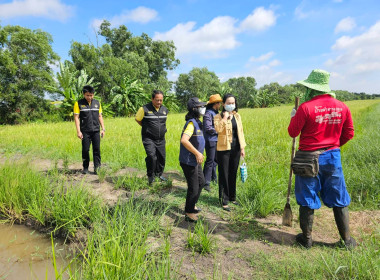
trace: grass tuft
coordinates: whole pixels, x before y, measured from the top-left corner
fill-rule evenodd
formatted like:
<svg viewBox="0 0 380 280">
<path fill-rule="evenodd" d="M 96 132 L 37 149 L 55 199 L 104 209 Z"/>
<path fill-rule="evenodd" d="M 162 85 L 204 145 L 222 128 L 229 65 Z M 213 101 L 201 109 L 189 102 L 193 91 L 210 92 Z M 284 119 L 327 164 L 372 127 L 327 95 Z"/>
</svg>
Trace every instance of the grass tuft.
<svg viewBox="0 0 380 280">
<path fill-rule="evenodd" d="M 194 231 L 192 232 L 191 228 L 189 228 L 187 238 L 187 247 L 191 249 L 193 252 L 197 252 L 201 254 L 201 255 L 205 255 L 210 253 L 215 249 L 216 245 L 216 241 L 214 237 L 212 236 L 212 232 L 213 230 L 208 231 L 208 224 L 203 222 L 202 219 L 199 219 L 194 227 Z"/>
</svg>

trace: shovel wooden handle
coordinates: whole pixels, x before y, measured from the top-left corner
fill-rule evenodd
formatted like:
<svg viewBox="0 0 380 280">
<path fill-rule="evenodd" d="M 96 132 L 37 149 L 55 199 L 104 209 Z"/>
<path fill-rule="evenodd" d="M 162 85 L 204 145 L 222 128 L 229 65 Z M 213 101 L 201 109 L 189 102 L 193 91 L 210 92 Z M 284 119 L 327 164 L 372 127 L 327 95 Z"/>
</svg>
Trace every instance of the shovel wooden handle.
<svg viewBox="0 0 380 280">
<path fill-rule="evenodd" d="M 295 154 L 296 138 L 295 136 L 292 140 L 292 144 L 291 159 L 290 169 L 289 176 L 288 186 L 287 199 L 287 203 L 290 203 L 290 195 L 292 183 L 292 177 L 293 173 L 291 165 L 293 161 Z M 295 97 L 295 108 L 297 111 L 299 104 L 299 97 Z"/>
</svg>

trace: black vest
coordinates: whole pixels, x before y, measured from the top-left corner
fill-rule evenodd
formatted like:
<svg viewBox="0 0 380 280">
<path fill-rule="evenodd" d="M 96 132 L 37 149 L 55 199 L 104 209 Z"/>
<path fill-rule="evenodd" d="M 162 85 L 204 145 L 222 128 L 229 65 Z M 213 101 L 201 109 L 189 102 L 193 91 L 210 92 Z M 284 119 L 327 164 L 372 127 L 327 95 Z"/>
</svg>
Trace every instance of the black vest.
<svg viewBox="0 0 380 280">
<path fill-rule="evenodd" d="M 194 131 L 192 135 L 189 140 L 193 147 L 197 149 L 199 152 L 203 154 L 205 146 L 205 141 L 202 128 L 202 124 L 200 120 L 196 119 L 191 119 L 186 122 L 186 123 L 182 131 L 181 138 L 189 122 L 192 122 L 194 126 Z M 183 144 L 181 142 L 180 146 L 179 161 L 184 164 L 192 166 L 197 166 L 198 164 L 195 155 L 193 154 L 185 148 Z"/>
<path fill-rule="evenodd" d="M 167 130 L 166 127 L 166 122 L 167 118 L 168 110 L 165 106 L 161 106 L 158 112 L 151 102 L 143 106 L 144 112 L 144 117 L 142 120 L 142 138 L 149 138 L 155 140 L 159 140 L 164 139 L 165 134 Z"/>
<path fill-rule="evenodd" d="M 78 101 L 78 104 L 80 112 L 79 116 L 80 120 L 80 128 L 82 132 L 96 132 L 100 131 L 99 115 L 99 111 L 100 105 L 99 101 L 94 99 L 92 100 L 91 105 L 89 105 L 86 99 L 82 99 Z"/>
</svg>

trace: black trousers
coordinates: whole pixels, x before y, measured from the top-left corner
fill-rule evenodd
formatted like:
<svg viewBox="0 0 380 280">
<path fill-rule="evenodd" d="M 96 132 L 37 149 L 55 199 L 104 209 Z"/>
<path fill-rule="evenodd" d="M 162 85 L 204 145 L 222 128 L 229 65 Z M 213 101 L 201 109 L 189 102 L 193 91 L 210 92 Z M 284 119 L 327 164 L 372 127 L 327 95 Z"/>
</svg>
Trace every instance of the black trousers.
<svg viewBox="0 0 380 280">
<path fill-rule="evenodd" d="M 94 168 L 95 170 L 101 166 L 100 144 L 100 132 L 99 131 L 95 132 L 82 132 L 83 136 L 82 143 L 82 154 L 83 168 L 88 169 L 90 160 L 89 153 L 90 146 L 92 142 L 92 146 L 93 154 Z"/>
<path fill-rule="evenodd" d="M 166 142 L 165 139 L 155 140 L 148 138 L 143 138 L 142 141 L 147 155 L 145 159 L 146 163 L 147 175 L 148 177 L 157 176 L 161 176 L 164 170 L 165 166 L 166 154 L 166 150 L 165 146 Z"/>
<path fill-rule="evenodd" d="M 217 163 L 217 159 L 216 155 L 217 155 L 216 151 L 217 141 L 206 141 L 205 147 L 206 153 L 206 160 L 204 165 L 203 174 L 204 172 L 205 185 L 210 185 L 211 180 L 212 181 L 216 181 L 217 177 L 216 171 Z"/>
<path fill-rule="evenodd" d="M 202 171 L 202 167 L 199 163 L 197 166 L 192 166 L 181 163 L 180 163 L 186 179 L 188 187 L 187 192 L 185 208 L 185 212 L 188 213 L 194 213 L 196 212 L 194 208 L 198 200 L 204 185 L 204 176 Z"/>
<path fill-rule="evenodd" d="M 219 178 L 219 199 L 222 205 L 228 205 L 229 201 L 236 201 L 236 183 L 237 171 L 239 166 L 240 154 L 240 145 L 236 145 L 227 151 L 217 151 L 218 168 Z"/>
</svg>

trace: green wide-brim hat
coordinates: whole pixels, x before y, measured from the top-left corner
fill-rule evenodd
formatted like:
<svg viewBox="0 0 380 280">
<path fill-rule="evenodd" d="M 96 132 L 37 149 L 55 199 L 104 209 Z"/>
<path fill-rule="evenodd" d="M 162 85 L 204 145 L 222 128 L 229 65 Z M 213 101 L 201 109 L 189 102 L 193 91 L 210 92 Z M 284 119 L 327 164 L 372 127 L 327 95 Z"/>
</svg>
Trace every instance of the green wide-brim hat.
<svg viewBox="0 0 380 280">
<path fill-rule="evenodd" d="M 326 71 L 318 69 L 314 69 L 310 74 L 307 79 L 302 81 L 298 81 L 297 83 L 305 86 L 311 89 L 312 89 L 326 93 L 332 92 L 329 86 L 329 81 L 330 73 Z"/>
</svg>

